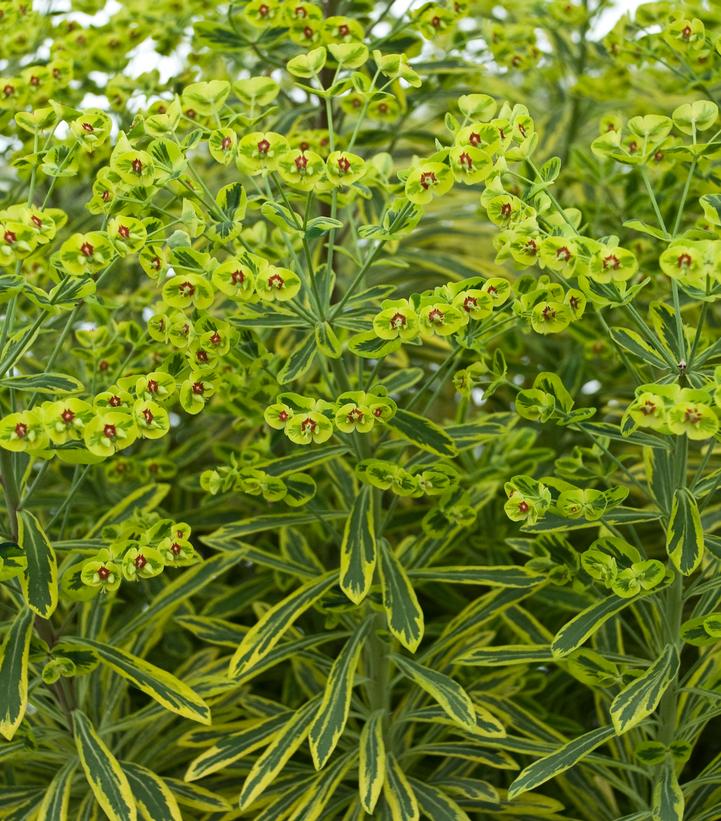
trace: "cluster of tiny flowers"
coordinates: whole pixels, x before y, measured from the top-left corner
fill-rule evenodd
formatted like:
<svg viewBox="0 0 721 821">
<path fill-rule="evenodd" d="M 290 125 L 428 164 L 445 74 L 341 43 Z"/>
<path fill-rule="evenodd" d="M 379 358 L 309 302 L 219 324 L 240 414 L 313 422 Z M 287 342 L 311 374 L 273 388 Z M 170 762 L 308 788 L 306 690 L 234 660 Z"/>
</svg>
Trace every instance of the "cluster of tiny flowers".
<svg viewBox="0 0 721 821">
<path fill-rule="evenodd" d="M 706 440 L 716 435 L 719 429 L 719 415 L 721 411 L 721 368 L 717 368 L 715 374 L 716 384 L 701 388 L 682 388 L 677 384 L 646 384 L 636 387 L 635 397 L 627 409 L 622 421 L 622 430 L 628 434 L 638 427 L 648 428 L 663 434 L 684 435 L 693 440 Z"/>
</svg>

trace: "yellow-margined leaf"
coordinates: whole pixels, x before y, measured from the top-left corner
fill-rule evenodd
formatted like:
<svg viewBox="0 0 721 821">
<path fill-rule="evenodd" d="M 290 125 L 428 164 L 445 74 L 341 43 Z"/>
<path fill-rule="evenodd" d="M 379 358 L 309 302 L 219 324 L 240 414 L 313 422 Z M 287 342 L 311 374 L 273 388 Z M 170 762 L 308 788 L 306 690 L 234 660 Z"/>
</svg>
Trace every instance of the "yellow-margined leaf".
<svg viewBox="0 0 721 821">
<path fill-rule="evenodd" d="M 18 542 L 25 554 L 27 561 L 26 573 L 20 577 L 27 605 L 36 613 L 47 620 L 54 611 L 58 601 L 58 588 L 57 563 L 54 551 L 38 519 L 30 511 L 22 510 L 18 512 Z"/>
<path fill-rule="evenodd" d="M 671 514 L 667 534 L 667 552 L 675 566 L 683 575 L 689 575 L 694 572 L 702 560 L 704 548 L 703 528 L 697 503 L 692 493 L 687 488 L 679 488 L 674 493 Z"/>
<path fill-rule="evenodd" d="M 523 770 L 510 786 L 508 792 L 509 799 L 534 788 L 565 771 L 582 760 L 595 749 L 614 735 L 615 731 L 613 727 L 602 727 L 591 731 L 569 742 L 554 752 L 538 760 Z"/>
<path fill-rule="evenodd" d="M 540 663 L 553 661 L 553 656 L 549 645 L 520 645 L 511 645 L 485 646 L 465 651 L 459 658 L 454 659 L 454 663 L 466 666 L 499 666 L 519 664 Z"/>
<path fill-rule="evenodd" d="M 453 440 L 443 428 L 426 418 L 399 408 L 394 416 L 388 421 L 387 425 L 413 444 L 422 449 L 441 457 L 451 457 L 456 455 L 457 449 Z"/>
<path fill-rule="evenodd" d="M 559 630 L 550 646 L 554 657 L 559 658 L 567 655 L 584 643 L 589 637 L 599 630 L 604 623 L 634 601 L 634 598 L 624 598 L 615 595 L 611 595 L 595 603 L 579 613 Z"/>
<path fill-rule="evenodd" d="M 381 561 L 380 565 L 383 603 L 390 632 L 411 652 L 415 652 L 423 636 L 424 628 L 424 617 L 414 590 L 404 569 L 389 544 L 383 539 L 381 544 Z"/>
<path fill-rule="evenodd" d="M 127 777 L 139 810 L 145 821 L 183 821 L 182 815 L 176 799 L 169 787 L 157 774 L 142 766 L 131 762 L 122 762 L 122 767 Z"/>
<path fill-rule="evenodd" d="M 435 756 L 445 758 L 459 758 L 463 760 L 472 761 L 495 769 L 512 770 L 518 769 L 518 764 L 508 753 L 502 750 L 485 749 L 478 744 L 476 739 L 475 743 L 463 742 L 442 742 L 425 744 L 414 748 L 414 752 L 426 756 Z"/>
<path fill-rule="evenodd" d="M 172 791 L 180 805 L 204 812 L 225 812 L 231 809 L 230 803 L 223 797 L 195 784 L 188 784 L 174 778 L 166 778 L 165 781 Z"/>
<path fill-rule="evenodd" d="M 390 657 L 395 665 L 402 673 L 425 691 L 437 702 L 450 718 L 462 727 L 476 729 L 476 717 L 472 700 L 463 688 L 451 678 L 444 674 L 393 653 Z"/>
<path fill-rule="evenodd" d="M 186 684 L 172 674 L 154 665 L 142 658 L 135 656 L 124 650 L 91 639 L 75 638 L 74 642 L 91 648 L 102 662 L 129 681 L 168 710 L 195 721 L 208 725 L 211 719 L 209 705 Z"/>
<path fill-rule="evenodd" d="M 88 718 L 77 709 L 73 714 L 73 729 L 80 762 L 89 785 L 96 800 L 111 821 L 138 821 L 135 801 L 128 780 L 117 760 L 95 730 Z"/>
<path fill-rule="evenodd" d="M 470 821 L 469 817 L 463 809 L 445 793 L 433 785 L 427 784 L 416 779 L 410 779 L 411 784 L 420 808 L 426 817 L 435 821 Z"/>
<path fill-rule="evenodd" d="M 386 776 L 383 783 L 383 794 L 391 814 L 392 821 L 419 821 L 420 817 L 417 799 L 408 779 L 395 758 L 391 753 L 387 757 Z"/>
<path fill-rule="evenodd" d="M 356 753 L 351 752 L 340 758 L 324 771 L 316 776 L 306 789 L 305 794 L 298 800 L 290 817 L 295 821 L 315 821 L 322 816 L 324 810 L 338 787 L 355 761 Z"/>
<path fill-rule="evenodd" d="M 333 571 L 303 585 L 267 611 L 263 616 L 248 632 L 232 657 L 230 664 L 230 676 L 235 677 L 258 662 L 268 654 L 300 615 L 312 606 L 337 581 L 337 574 Z"/>
<path fill-rule="evenodd" d="M 673 762 L 670 758 L 664 764 L 660 778 L 654 786 L 652 804 L 652 821 L 683 821 L 684 817 L 685 803 L 684 796 L 678 781 Z"/>
<path fill-rule="evenodd" d="M 385 710 L 380 710 L 373 713 L 367 720 L 361 733 L 359 745 L 359 766 L 358 783 L 360 802 L 366 814 L 372 815 L 382 789 L 386 770 L 386 755 L 383 734 L 383 721 L 385 714 Z"/>
<path fill-rule="evenodd" d="M 668 644 L 660 656 L 642 675 L 627 686 L 614 698 L 610 708 L 611 719 L 618 735 L 622 734 L 637 724 L 655 711 L 664 693 L 677 674 L 679 667 L 678 651 L 674 645 Z"/>
<path fill-rule="evenodd" d="M 349 712 L 356 668 L 371 621 L 366 620 L 346 643 L 332 665 L 317 715 L 309 733 L 309 744 L 315 768 L 320 770 L 329 758 L 343 733 Z"/>
<path fill-rule="evenodd" d="M 287 723 L 290 717 L 290 712 L 284 712 L 278 715 L 256 721 L 250 726 L 240 731 L 225 735 L 191 762 L 185 775 L 185 780 L 189 782 L 202 778 L 228 766 L 242 757 L 258 749 L 268 743 L 273 736 Z"/>
<path fill-rule="evenodd" d="M 20 724 L 26 711 L 28 698 L 28 663 L 30 642 L 32 634 L 33 615 L 29 609 L 23 608 L 12 623 L 6 636 L 0 656 L 0 733 L 6 740 L 11 740 Z"/>
<path fill-rule="evenodd" d="M 86 535 L 86 538 L 90 538 L 101 531 L 104 526 L 125 520 L 135 510 L 141 510 L 149 512 L 155 509 L 169 492 L 171 485 L 166 483 L 154 483 L 139 488 L 127 495 L 117 504 L 96 520 Z"/>
<path fill-rule="evenodd" d="M 370 590 L 376 563 L 376 549 L 375 526 L 373 515 L 372 488 L 363 486 L 357 496 L 345 525 L 341 547 L 340 570 L 340 586 L 350 600 L 359 605 Z"/>
<path fill-rule="evenodd" d="M 294 753 L 303 742 L 308 734 L 312 722 L 317 712 L 320 696 L 308 702 L 296 711 L 294 715 L 272 739 L 265 751 L 259 756 L 246 778 L 240 793 L 239 804 L 241 810 L 247 809 L 274 780 Z"/>
<path fill-rule="evenodd" d="M 73 776 L 78 763 L 74 760 L 65 764 L 56 774 L 50 783 L 38 811 L 37 817 L 38 821 L 68 821 L 68 809 Z"/>
</svg>

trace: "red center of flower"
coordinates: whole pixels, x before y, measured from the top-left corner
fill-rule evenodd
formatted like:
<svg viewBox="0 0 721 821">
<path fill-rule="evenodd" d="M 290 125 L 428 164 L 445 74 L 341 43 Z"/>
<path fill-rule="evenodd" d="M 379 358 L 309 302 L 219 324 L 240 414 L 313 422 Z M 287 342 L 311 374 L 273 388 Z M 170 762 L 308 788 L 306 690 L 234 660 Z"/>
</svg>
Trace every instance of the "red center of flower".
<svg viewBox="0 0 721 821">
<path fill-rule="evenodd" d="M 191 119 L 195 119 L 197 115 L 197 113 L 194 109 L 190 108 L 188 109 L 187 109 L 185 113 L 187 117 Z"/>
<path fill-rule="evenodd" d="M 351 168 L 351 164 L 348 158 L 342 155 L 338 160 L 338 167 L 340 172 L 344 174 L 349 172 Z"/>
<path fill-rule="evenodd" d="M 280 421 L 284 422 L 288 420 L 288 414 L 285 410 L 281 410 L 278 415 Z"/>
<path fill-rule="evenodd" d="M 381 417 L 382 413 L 382 407 L 378 407 L 373 410 L 373 412 L 374 416 L 378 418 Z"/>
<path fill-rule="evenodd" d="M 94 253 L 94 246 L 88 242 L 84 242 L 80 247 L 81 254 L 86 257 L 91 257 Z"/>
<path fill-rule="evenodd" d="M 387 114 L 389 109 L 387 104 L 385 103 L 380 103 L 378 107 L 378 109 L 381 114 Z"/>
<path fill-rule="evenodd" d="M 306 431 L 315 432 L 317 426 L 317 422 L 311 418 L 309 416 L 301 422 L 301 431 L 305 433 Z"/>
<path fill-rule="evenodd" d="M 691 266 L 693 261 L 691 256 L 687 253 L 682 253 L 677 259 L 677 264 L 680 269 L 685 269 Z"/>
<path fill-rule="evenodd" d="M 519 123 L 518 125 L 518 129 L 522 136 L 523 137 L 525 138 L 527 134 L 526 130 L 523 124 Z"/>
<path fill-rule="evenodd" d="M 466 296 L 463 302 L 463 307 L 466 312 L 470 312 L 477 307 L 477 299 L 472 296 Z"/>
<path fill-rule="evenodd" d="M 180 295 L 185 297 L 189 297 L 193 296 L 196 290 L 194 285 L 190 281 L 185 281 L 178 286 L 178 288 Z"/>
<path fill-rule="evenodd" d="M 556 311 L 547 304 L 542 311 L 542 315 L 545 320 L 551 320 L 555 319 L 556 315 Z"/>
<path fill-rule="evenodd" d="M 148 425 L 153 422 L 154 416 L 150 409 L 146 408 L 142 412 L 145 421 Z"/>
<path fill-rule="evenodd" d="M 131 163 L 133 171 L 137 174 L 141 174 L 143 169 L 143 163 L 139 158 L 135 158 Z"/>
<path fill-rule="evenodd" d="M 270 148 L 270 144 L 267 139 L 263 138 L 257 144 L 257 149 L 259 153 L 263 155 L 267 154 Z"/>
<path fill-rule="evenodd" d="M 67 424 L 71 423 L 75 417 L 75 413 L 69 409 L 64 409 L 60 416 L 63 422 Z"/>
<path fill-rule="evenodd" d="M 471 157 L 467 152 L 462 152 L 459 157 L 459 163 L 466 166 L 470 169 L 473 165 L 473 161 Z"/>
<path fill-rule="evenodd" d="M 390 321 L 390 325 L 392 329 L 396 329 L 404 327 L 407 323 L 407 320 L 405 316 L 399 312 L 397 312 L 391 317 Z"/>
<path fill-rule="evenodd" d="M 171 548 L 170 549 L 172 553 L 176 556 L 180 554 L 181 550 L 181 545 L 176 542 L 175 542 L 171 544 Z"/>
<path fill-rule="evenodd" d="M 569 298 L 569 303 L 572 309 L 575 310 L 577 309 L 579 305 L 579 301 L 577 297 L 573 296 Z"/>
<path fill-rule="evenodd" d="M 659 162 L 663 160 L 664 156 L 663 152 L 659 151 L 656 151 L 653 157 L 654 161 Z"/>
<path fill-rule="evenodd" d="M 109 398 L 108 404 L 112 407 L 118 407 L 122 405 L 122 400 L 119 396 L 115 395 L 114 395 Z"/>
<path fill-rule="evenodd" d="M 537 244 L 534 239 L 530 239 L 525 243 L 525 248 L 526 252 L 532 255 L 536 255 L 538 252 L 538 248 Z"/>
<path fill-rule="evenodd" d="M 476 132 L 472 132 L 469 136 L 469 141 L 472 146 L 477 146 L 480 144 L 481 140 L 480 134 Z"/>
<path fill-rule="evenodd" d="M 440 17 L 436 16 L 434 16 L 431 20 L 431 25 L 435 28 L 439 28 L 441 24 L 441 22 Z"/>
<path fill-rule="evenodd" d="M 685 409 L 684 417 L 685 421 L 692 424 L 696 425 L 701 421 L 702 417 L 702 413 L 695 407 L 690 407 Z"/>
<path fill-rule="evenodd" d="M 564 261 L 569 261 L 572 255 L 568 247 L 563 246 L 557 250 L 556 255 L 557 259 Z"/>
<path fill-rule="evenodd" d="M 604 257 L 603 262 L 603 267 L 606 271 L 609 267 L 617 271 L 620 266 L 620 261 L 617 256 L 613 254 L 609 254 L 608 256 Z"/>
<path fill-rule="evenodd" d="M 97 571 L 98 576 L 104 581 L 108 579 L 110 575 L 110 571 L 106 566 L 101 566 Z"/>
<path fill-rule="evenodd" d="M 643 414 L 647 416 L 654 414 L 656 410 L 656 404 L 649 400 L 646 400 L 644 404 L 640 409 Z"/>
<path fill-rule="evenodd" d="M 118 233 L 121 237 L 126 238 L 130 237 L 130 230 L 127 226 L 123 225 L 120 225 L 118 229 Z"/>
<path fill-rule="evenodd" d="M 192 392 L 196 395 L 203 395 L 205 388 L 203 382 L 194 382 L 192 386 Z"/>
<path fill-rule="evenodd" d="M 521 501 L 518 506 L 521 513 L 527 513 L 529 509 L 529 504 L 525 501 Z"/>
<path fill-rule="evenodd" d="M 510 203 L 506 202 L 501 207 L 501 215 L 506 218 L 510 217 L 512 212 L 512 207 Z"/>
<path fill-rule="evenodd" d="M 422 172 L 420 178 L 420 184 L 423 189 L 428 190 L 430 186 L 437 183 L 437 178 L 435 172 Z"/>
<path fill-rule="evenodd" d="M 203 363 L 208 363 L 208 355 L 206 351 L 200 348 L 196 353 L 196 361 Z"/>
<path fill-rule="evenodd" d="M 31 216 L 31 220 L 36 227 L 41 228 L 43 224 L 42 220 L 39 216 L 35 214 Z"/>
<path fill-rule="evenodd" d="M 236 285 L 243 285 L 245 278 L 245 274 L 240 270 L 236 270 L 231 273 L 231 282 Z"/>
<path fill-rule="evenodd" d="M 312 39 L 314 35 L 314 31 L 313 30 L 310 26 L 306 26 L 303 30 L 304 35 L 306 39 Z"/>
<path fill-rule="evenodd" d="M 352 424 L 360 422 L 364 417 L 364 412 L 356 407 L 351 410 L 347 415 L 347 421 Z"/>
<path fill-rule="evenodd" d="M 30 78 L 30 84 L 35 87 L 39 86 L 40 81 L 38 77 L 36 75 L 32 75 Z"/>
<path fill-rule="evenodd" d="M 11 245 L 15 243 L 17 239 L 15 232 L 10 230 L 6 230 L 3 235 L 5 242 Z"/>
<path fill-rule="evenodd" d="M 143 554 L 138 554 L 134 561 L 135 568 L 142 569 L 147 564 L 147 560 Z"/>
<path fill-rule="evenodd" d="M 690 26 L 686 25 L 683 29 L 681 33 L 684 40 L 688 40 L 692 34 L 692 30 Z"/>
<path fill-rule="evenodd" d="M 159 270 L 161 266 L 161 262 L 160 258 L 156 256 L 152 259 L 151 266 L 152 266 L 154 270 Z"/>
<path fill-rule="evenodd" d="M 148 392 L 153 393 L 157 393 L 159 388 L 158 382 L 153 379 L 149 379 L 147 383 L 147 388 Z"/>
<path fill-rule="evenodd" d="M 84 122 L 83 124 L 82 122 L 82 127 L 86 132 L 90 133 L 94 132 L 94 128 L 90 123 Z"/>
<path fill-rule="evenodd" d="M 222 339 L 220 335 L 216 330 L 210 337 L 210 341 L 213 345 L 217 345 L 221 344 L 222 340 Z"/>
<path fill-rule="evenodd" d="M 308 161 L 307 157 L 302 154 L 296 157 L 294 162 L 296 167 L 299 171 L 303 172 L 307 169 Z"/>
<path fill-rule="evenodd" d="M 346 37 L 349 35 L 350 31 L 349 26 L 346 24 L 341 24 L 338 29 L 338 35 L 341 37 Z"/>
<path fill-rule="evenodd" d="M 111 196 L 110 191 L 106 190 L 102 193 L 101 197 L 104 202 L 108 202 L 110 200 Z"/>
<path fill-rule="evenodd" d="M 116 438 L 117 434 L 116 426 L 112 424 L 105 424 L 103 430 L 103 434 L 105 438 L 112 439 Z"/>
<path fill-rule="evenodd" d="M 304 6 L 297 6 L 294 11 L 295 16 L 298 18 L 304 18 L 307 16 L 307 12 Z"/>
<path fill-rule="evenodd" d="M 638 145 L 636 141 L 631 141 L 628 146 L 628 152 L 632 154 L 636 152 L 638 148 Z"/>
<path fill-rule="evenodd" d="M 428 318 L 430 322 L 439 324 L 443 322 L 444 318 L 444 312 L 437 308 L 434 308 L 429 311 Z"/>
<path fill-rule="evenodd" d="M 232 141 L 231 137 L 227 136 L 222 139 L 221 147 L 223 151 L 227 151 L 231 146 L 232 145 Z"/>
<path fill-rule="evenodd" d="M 279 290 L 283 288 L 285 284 L 283 277 L 276 273 L 271 275 L 268 279 L 268 288 L 274 288 Z"/>
<path fill-rule="evenodd" d="M 9 97 L 13 95 L 15 90 L 13 85 L 7 84 L 3 87 L 3 93 L 5 97 Z"/>
<path fill-rule="evenodd" d="M 18 438 L 25 438 L 28 433 L 28 425 L 24 423 L 20 422 L 15 425 L 15 433 Z"/>
</svg>

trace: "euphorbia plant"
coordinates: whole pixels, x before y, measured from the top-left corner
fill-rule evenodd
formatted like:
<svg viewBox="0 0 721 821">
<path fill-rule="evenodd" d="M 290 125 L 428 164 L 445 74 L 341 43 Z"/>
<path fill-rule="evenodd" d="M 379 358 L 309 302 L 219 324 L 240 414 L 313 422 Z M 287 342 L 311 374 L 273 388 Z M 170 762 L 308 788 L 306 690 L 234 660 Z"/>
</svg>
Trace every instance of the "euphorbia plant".
<svg viewBox="0 0 721 821">
<path fill-rule="evenodd" d="M 0 817 L 16 818 L 391 819 L 714 819 L 720 816 L 717 688 L 721 629 L 716 446 L 721 405 L 719 148 L 720 24 L 712 3 L 648 3 L 599 34 L 607 2 L 413 3 L 401 14 L 391 2 L 128 3 L 92 18 L 105 4 L 78 0 L 70 11 L 41 12 L 14 0 L 0 11 L 0 115 L 4 136 L 0 197 L 0 466 L 3 492 L 0 555 L 0 761 Z M 142 44 L 149 63 L 169 55 L 177 76 L 133 72 L 133 51 Z"/>
</svg>

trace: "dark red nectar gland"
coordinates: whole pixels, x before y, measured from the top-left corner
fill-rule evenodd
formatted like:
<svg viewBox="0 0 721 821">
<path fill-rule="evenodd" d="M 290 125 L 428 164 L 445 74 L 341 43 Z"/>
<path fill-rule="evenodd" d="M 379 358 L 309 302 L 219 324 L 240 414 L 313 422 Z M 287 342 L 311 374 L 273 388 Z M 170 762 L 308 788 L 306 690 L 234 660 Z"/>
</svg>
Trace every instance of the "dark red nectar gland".
<svg viewBox="0 0 721 821">
<path fill-rule="evenodd" d="M 240 270 L 236 270 L 231 273 L 231 280 L 232 284 L 237 285 L 242 285 L 245 280 L 245 274 Z"/>
<path fill-rule="evenodd" d="M 307 15 L 307 9 L 303 6 L 298 6 L 294 9 L 294 13 L 297 18 L 304 19 Z"/>
<path fill-rule="evenodd" d="M 556 251 L 556 256 L 558 260 L 566 262 L 570 260 L 572 255 L 568 247 L 563 246 Z"/>
<path fill-rule="evenodd" d="M 161 262 L 160 258 L 156 256 L 152 259 L 151 265 L 154 270 L 160 270 L 161 266 Z"/>
<path fill-rule="evenodd" d="M 635 153 L 638 149 L 638 145 L 636 141 L 631 141 L 628 146 L 628 150 L 630 154 L 631 154 Z"/>
<path fill-rule="evenodd" d="M 428 319 L 431 323 L 438 324 L 442 323 L 444 320 L 444 312 L 437 308 L 434 308 L 429 311 L 428 315 Z"/>
<path fill-rule="evenodd" d="M 267 283 L 269 288 L 274 289 L 280 290 L 285 286 L 285 282 L 282 276 L 276 273 L 268 277 Z"/>
<path fill-rule="evenodd" d="M 122 404 L 122 400 L 118 395 L 114 395 L 109 398 L 108 404 L 112 407 L 120 407 Z"/>
<path fill-rule="evenodd" d="M 477 306 L 477 299 L 472 296 L 466 296 L 463 302 L 463 309 L 469 313 L 473 311 Z"/>
<path fill-rule="evenodd" d="M 86 257 L 92 257 L 94 253 L 94 246 L 88 242 L 84 242 L 80 247 L 81 254 Z"/>
<path fill-rule="evenodd" d="M 436 16 L 434 16 L 431 20 L 431 24 L 434 28 L 438 29 L 441 25 L 441 21 L 440 17 Z"/>
<path fill-rule="evenodd" d="M 222 339 L 220 335 L 216 330 L 210 337 L 210 343 L 216 346 L 222 343 Z"/>
<path fill-rule="evenodd" d="M 534 239 L 529 239 L 525 245 L 525 251 L 529 254 L 535 256 L 538 252 L 538 248 L 537 244 Z"/>
<path fill-rule="evenodd" d="M 199 363 L 206 364 L 209 360 L 207 352 L 203 349 L 199 349 L 196 353 L 196 359 Z"/>
<path fill-rule="evenodd" d="M 685 410 L 684 417 L 684 421 L 694 425 L 696 425 L 702 420 L 702 415 L 696 407 L 690 407 Z"/>
<path fill-rule="evenodd" d="M 459 162 L 461 166 L 467 166 L 468 169 L 471 169 L 473 165 L 473 161 L 471 157 L 467 152 L 462 152 L 459 157 Z"/>
<path fill-rule="evenodd" d="M 682 30 L 681 34 L 683 39 L 687 42 L 690 38 L 692 33 L 692 28 L 688 25 L 686 25 Z"/>
<path fill-rule="evenodd" d="M 194 285 L 190 281 L 185 281 L 178 286 L 178 290 L 181 296 L 186 297 L 192 297 L 196 290 Z"/>
<path fill-rule="evenodd" d="M 525 501 L 521 501 L 518 506 L 521 513 L 527 513 L 529 509 L 529 504 Z"/>
<path fill-rule="evenodd" d="M 111 440 L 117 438 L 117 430 L 115 425 L 111 424 L 106 424 L 103 429 L 103 433 L 104 437 Z"/>
<path fill-rule="evenodd" d="M 510 203 L 504 203 L 501 207 L 501 215 L 505 218 L 509 218 L 512 213 L 512 207 Z"/>
<path fill-rule="evenodd" d="M 308 158 L 301 154 L 294 160 L 296 168 L 302 173 L 306 171 L 308 163 Z"/>
<path fill-rule="evenodd" d="M 105 566 L 101 566 L 97 571 L 98 577 L 103 581 L 107 581 L 111 574 L 109 569 Z"/>
<path fill-rule="evenodd" d="M 10 85 L 11 84 L 6 84 L 3 88 L 3 94 L 6 98 L 11 96 L 14 94 L 15 90 L 14 86 Z"/>
<path fill-rule="evenodd" d="M 138 554 L 134 561 L 134 564 L 137 569 L 142 569 L 147 565 L 147 560 L 143 554 Z"/>
<path fill-rule="evenodd" d="M 139 175 L 143 172 L 143 164 L 141 160 L 135 157 L 131 164 L 133 172 Z"/>
<path fill-rule="evenodd" d="M 649 400 L 646 400 L 640 409 L 643 415 L 650 416 L 654 414 L 657 408 L 656 404 Z"/>
<path fill-rule="evenodd" d="M 342 155 L 338 160 L 338 165 L 339 171 L 343 174 L 350 172 L 351 168 L 351 164 L 348 158 Z"/>
<path fill-rule="evenodd" d="M 118 233 L 122 238 L 127 239 L 130 235 L 130 229 L 126 226 L 121 224 L 118 228 Z"/>
<path fill-rule="evenodd" d="M 75 413 L 69 409 L 64 409 L 60 415 L 61 419 L 65 424 L 69 424 L 73 421 L 75 417 Z"/>
<path fill-rule="evenodd" d="M 338 29 L 338 36 L 342 38 L 346 37 L 350 34 L 350 30 L 348 24 L 341 24 Z"/>
<path fill-rule="evenodd" d="M 380 418 L 382 415 L 382 407 L 378 407 L 373 410 L 373 414 L 376 418 Z"/>
<path fill-rule="evenodd" d="M 261 4 L 258 9 L 258 12 L 261 17 L 267 17 L 269 13 L 270 9 L 269 8 L 266 4 Z"/>
<path fill-rule="evenodd" d="M 257 149 L 259 154 L 263 155 L 267 155 L 267 154 L 270 149 L 270 142 L 265 138 L 260 140 L 257 144 Z"/>
<path fill-rule="evenodd" d="M 420 176 L 420 183 L 421 187 L 425 190 L 429 189 L 431 185 L 435 185 L 437 182 L 437 178 L 434 172 L 422 172 Z"/>
<path fill-rule="evenodd" d="M 543 310 L 542 313 L 544 320 L 550 321 L 556 318 L 556 311 L 548 305 L 546 305 Z"/>
<path fill-rule="evenodd" d="M 111 196 L 110 191 L 106 190 L 102 193 L 101 197 L 104 202 L 108 202 L 110 200 Z"/>
<path fill-rule="evenodd" d="M 405 327 L 407 323 L 406 317 L 402 313 L 397 312 L 392 316 L 390 320 L 390 324 L 391 328 L 395 330 Z"/>
<path fill-rule="evenodd" d="M 147 391 L 154 394 L 157 393 L 159 389 L 159 385 L 157 381 L 153 379 L 149 379 L 147 383 Z"/>
<path fill-rule="evenodd" d="M 221 145 L 222 151 L 226 151 L 230 149 L 232 145 L 232 141 L 231 137 L 227 136 L 222 140 Z"/>
<path fill-rule="evenodd" d="M 289 417 L 288 413 L 284 410 L 281 410 L 278 415 L 279 420 L 283 422 L 287 421 Z"/>
<path fill-rule="evenodd" d="M 687 253 L 682 253 L 677 259 L 677 264 L 680 269 L 686 269 L 691 266 L 693 261 L 691 256 Z"/>
<path fill-rule="evenodd" d="M 203 395 L 205 388 L 203 382 L 194 382 L 191 389 L 192 389 L 193 394 L 198 395 Z"/>
<path fill-rule="evenodd" d="M 18 438 L 24 438 L 27 436 L 29 429 L 27 424 L 20 422 L 15 425 L 15 433 Z"/>
<path fill-rule="evenodd" d="M 476 132 L 472 132 L 469 136 L 469 141 L 472 146 L 476 147 L 480 144 L 481 140 L 481 135 Z"/>
<path fill-rule="evenodd" d="M 306 39 L 312 39 L 314 35 L 314 31 L 313 30 L 310 26 L 306 26 L 303 30 L 304 35 Z"/>
<path fill-rule="evenodd" d="M 15 232 L 10 230 L 6 230 L 3 236 L 4 240 L 7 244 L 11 245 L 15 243 L 17 239 Z"/>
<path fill-rule="evenodd" d="M 36 227 L 38 228 L 42 228 L 43 224 L 42 219 L 37 215 L 31 215 L 31 220 Z"/>
<path fill-rule="evenodd" d="M 309 417 L 308 417 L 301 422 L 301 432 L 305 433 L 307 432 L 314 433 L 317 427 L 317 422 Z"/>
<path fill-rule="evenodd" d="M 173 544 L 172 542 L 170 549 L 172 553 L 176 556 L 180 554 L 182 549 L 180 544 L 176 542 L 174 542 Z"/>
<path fill-rule="evenodd" d="M 150 409 L 147 408 L 142 411 L 142 414 L 146 424 L 151 425 L 154 419 L 154 416 Z"/>
<path fill-rule="evenodd" d="M 569 298 L 569 304 L 571 308 L 575 311 L 578 309 L 579 305 L 579 301 L 577 297 L 573 296 Z"/>
<path fill-rule="evenodd" d="M 620 266 L 620 261 L 617 256 L 613 254 L 609 254 L 608 256 L 604 257 L 602 262 L 604 270 L 608 270 L 610 268 L 614 270 L 618 270 Z"/>
<path fill-rule="evenodd" d="M 350 411 L 347 415 L 347 423 L 352 424 L 360 423 L 363 419 L 365 415 L 363 411 L 356 407 Z"/>
<path fill-rule="evenodd" d="M 94 128 L 90 123 L 84 122 L 81 127 L 88 133 L 92 133 L 94 132 Z"/>
</svg>

